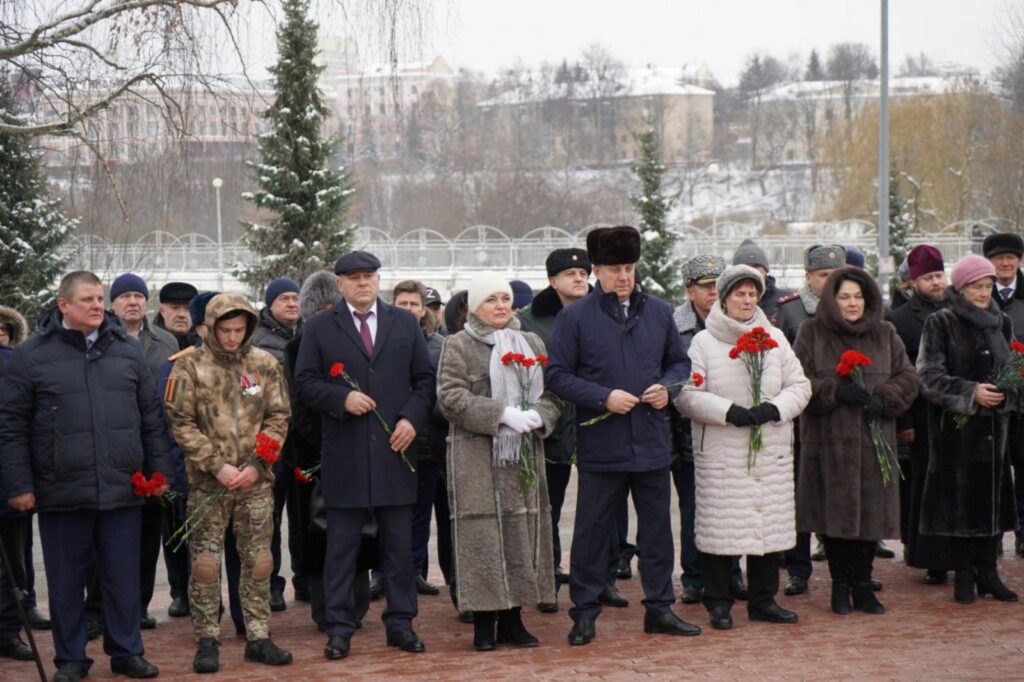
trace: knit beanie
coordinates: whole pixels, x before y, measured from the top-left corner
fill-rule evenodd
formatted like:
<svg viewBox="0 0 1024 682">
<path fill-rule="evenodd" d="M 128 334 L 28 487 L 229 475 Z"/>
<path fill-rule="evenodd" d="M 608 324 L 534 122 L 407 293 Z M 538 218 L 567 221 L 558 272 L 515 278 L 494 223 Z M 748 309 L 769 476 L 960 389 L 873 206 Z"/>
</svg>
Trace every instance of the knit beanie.
<svg viewBox="0 0 1024 682">
<path fill-rule="evenodd" d="M 951 274 L 951 282 L 955 290 L 960 291 L 967 285 L 985 277 L 996 278 L 995 268 L 990 261 L 976 254 L 971 254 L 960 260 L 954 267 Z"/>
<path fill-rule="evenodd" d="M 286 293 L 300 293 L 300 285 L 289 277 L 282 277 L 272 281 L 266 288 L 265 297 L 265 306 L 270 307 L 279 295 Z"/>
<path fill-rule="evenodd" d="M 109 298 L 111 302 L 117 299 L 120 295 L 130 292 L 137 292 L 142 294 L 148 302 L 149 296 L 148 287 L 142 278 L 132 273 L 125 273 L 115 279 L 110 289 Z"/>
<path fill-rule="evenodd" d="M 513 308 L 520 309 L 525 307 L 531 303 L 534 297 L 533 291 L 529 284 L 521 280 L 511 280 L 509 284 L 513 292 Z"/>
<path fill-rule="evenodd" d="M 503 292 L 508 294 L 510 301 L 513 297 L 513 291 L 508 281 L 496 272 L 486 271 L 478 274 L 471 280 L 467 289 L 468 293 L 468 311 L 474 313 L 485 300 L 494 293 Z"/>
<path fill-rule="evenodd" d="M 732 263 L 734 265 L 748 265 L 752 266 L 757 265 L 763 267 L 766 271 L 770 270 L 768 260 L 763 250 L 752 240 L 748 238 L 741 243 L 734 253 Z"/>
<path fill-rule="evenodd" d="M 193 326 L 197 326 L 204 324 L 207 305 L 212 298 L 221 292 L 215 291 L 207 291 L 199 294 L 192 299 L 188 304 Z"/>
</svg>

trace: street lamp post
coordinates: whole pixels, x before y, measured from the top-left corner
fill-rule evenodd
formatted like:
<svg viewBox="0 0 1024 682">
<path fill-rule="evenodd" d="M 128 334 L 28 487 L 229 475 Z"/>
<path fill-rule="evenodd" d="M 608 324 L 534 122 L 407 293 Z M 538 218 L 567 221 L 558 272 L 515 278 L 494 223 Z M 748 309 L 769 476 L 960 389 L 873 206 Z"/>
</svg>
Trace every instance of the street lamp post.
<svg viewBox="0 0 1024 682">
<path fill-rule="evenodd" d="M 221 203 L 220 198 L 220 192 L 223 182 L 221 178 L 215 177 L 212 181 L 212 185 L 215 190 L 216 211 L 217 225 L 217 248 L 218 270 L 217 280 L 218 284 L 218 290 L 223 290 L 223 281 L 224 259 L 222 231 Z"/>
<path fill-rule="evenodd" d="M 712 191 L 712 239 L 713 251 L 717 256 L 719 253 L 719 246 L 717 224 L 717 188 L 715 184 L 715 177 L 719 172 L 720 168 L 717 163 L 712 163 L 707 166 L 706 171 L 710 178 L 710 187 Z"/>
</svg>

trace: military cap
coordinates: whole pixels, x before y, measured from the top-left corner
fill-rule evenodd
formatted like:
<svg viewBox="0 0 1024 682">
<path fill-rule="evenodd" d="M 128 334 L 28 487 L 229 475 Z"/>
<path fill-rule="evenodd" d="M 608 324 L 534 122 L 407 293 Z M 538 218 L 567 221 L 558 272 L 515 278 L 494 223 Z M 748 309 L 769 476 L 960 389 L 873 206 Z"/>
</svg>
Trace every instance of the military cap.
<svg viewBox="0 0 1024 682">
<path fill-rule="evenodd" d="M 1019 235 L 1011 233 L 999 233 L 997 234 L 992 234 L 985 238 L 982 248 L 984 257 L 989 259 L 999 255 L 1008 253 L 1020 257 L 1024 257 L 1024 241 Z"/>
<path fill-rule="evenodd" d="M 443 304 L 442 298 L 439 292 L 435 289 L 431 287 L 426 287 L 426 296 L 424 302 L 426 306 L 438 305 L 439 306 Z"/>
<path fill-rule="evenodd" d="M 553 277 L 566 270 L 576 268 L 583 268 L 589 275 L 592 271 L 592 266 L 587 254 L 583 249 L 575 248 L 563 248 L 553 250 L 546 259 L 545 264 L 548 277 Z"/>
<path fill-rule="evenodd" d="M 809 272 L 826 269 L 833 269 L 841 267 L 846 264 L 846 251 L 843 246 L 836 244 L 830 244 L 828 245 L 814 245 L 808 248 L 805 254 L 805 271 Z"/>
<path fill-rule="evenodd" d="M 717 255 L 701 254 L 685 262 L 682 267 L 682 278 L 685 286 L 689 287 L 696 284 L 706 284 L 716 281 L 726 268 L 725 260 Z"/>
<path fill-rule="evenodd" d="M 188 283 L 182 282 L 169 282 L 162 287 L 159 292 L 159 302 L 162 304 L 186 304 L 199 293 L 196 287 Z"/>
<path fill-rule="evenodd" d="M 353 251 L 344 255 L 337 260 L 334 270 L 336 275 L 342 275 L 357 272 L 375 272 L 381 268 L 381 263 L 375 255 L 365 251 Z"/>
</svg>

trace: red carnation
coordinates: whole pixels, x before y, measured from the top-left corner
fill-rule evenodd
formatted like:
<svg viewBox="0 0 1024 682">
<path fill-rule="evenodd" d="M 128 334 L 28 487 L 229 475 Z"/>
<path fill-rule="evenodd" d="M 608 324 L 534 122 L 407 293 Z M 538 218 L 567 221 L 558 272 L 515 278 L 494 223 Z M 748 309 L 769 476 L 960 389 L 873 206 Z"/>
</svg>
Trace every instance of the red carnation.
<svg viewBox="0 0 1024 682">
<path fill-rule="evenodd" d="M 692 382 L 694 386 L 698 388 L 704 384 L 705 380 L 704 376 L 699 373 L 692 373 Z"/>
<path fill-rule="evenodd" d="M 342 375 L 345 371 L 344 364 L 340 362 L 336 362 L 330 367 L 329 374 L 332 377 L 337 377 Z"/>
<path fill-rule="evenodd" d="M 526 358 L 522 361 L 523 367 L 530 368 L 536 365 L 536 360 L 533 358 Z"/>
<path fill-rule="evenodd" d="M 307 485 L 310 483 L 310 479 L 306 475 L 300 467 L 295 467 L 294 471 L 294 475 L 297 481 L 298 481 L 302 484 Z"/>
<path fill-rule="evenodd" d="M 1011 344 L 1011 350 L 1020 353 L 1024 353 L 1024 343 L 1017 341 L 1013 341 Z"/>
<path fill-rule="evenodd" d="M 548 362 L 548 357 L 543 354 L 538 354 L 536 357 L 537 362 L 542 366 L 547 366 Z"/>
<path fill-rule="evenodd" d="M 257 435 L 256 455 L 263 460 L 269 465 L 273 465 L 277 460 L 281 447 L 279 441 L 262 433 Z"/>
<path fill-rule="evenodd" d="M 144 475 L 140 472 L 136 472 L 131 476 L 131 481 L 135 496 L 144 496 L 148 495 L 149 488 L 148 487 L 148 483 Z"/>
<path fill-rule="evenodd" d="M 167 485 L 167 479 L 161 472 L 157 471 L 153 475 L 151 479 L 152 486 L 154 491 Z"/>
<path fill-rule="evenodd" d="M 508 366 L 514 362 L 515 356 L 513 352 L 509 351 L 502 356 L 501 361 L 502 365 Z"/>
</svg>

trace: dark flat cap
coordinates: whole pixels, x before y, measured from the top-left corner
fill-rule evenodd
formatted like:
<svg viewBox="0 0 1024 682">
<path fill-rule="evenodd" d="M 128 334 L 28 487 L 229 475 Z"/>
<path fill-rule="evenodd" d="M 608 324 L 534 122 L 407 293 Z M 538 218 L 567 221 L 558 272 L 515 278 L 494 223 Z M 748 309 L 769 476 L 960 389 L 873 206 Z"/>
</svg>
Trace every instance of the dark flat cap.
<svg viewBox="0 0 1024 682">
<path fill-rule="evenodd" d="M 841 267 L 846 264 L 846 251 L 843 246 L 836 244 L 829 245 L 814 245 L 808 248 L 805 254 L 805 271 L 809 272 L 826 269 L 833 269 Z"/>
<path fill-rule="evenodd" d="M 609 228 L 596 228 L 587 234 L 587 251 L 590 262 L 594 265 L 612 265 L 636 263 L 640 259 L 641 249 L 641 242 L 639 232 L 632 226 L 623 225 Z"/>
<path fill-rule="evenodd" d="M 982 248 L 984 257 L 989 258 L 999 255 L 1009 253 L 1020 257 L 1024 257 L 1024 241 L 1019 235 L 1012 233 L 999 233 L 997 234 L 992 234 L 985 238 Z"/>
<path fill-rule="evenodd" d="M 553 250 L 547 257 L 545 263 L 548 277 L 553 277 L 566 270 L 577 268 L 583 268 L 589 275 L 592 271 L 591 263 L 586 252 L 578 248 L 562 248 Z"/>
<path fill-rule="evenodd" d="M 428 306 L 435 305 L 439 306 L 443 304 L 443 300 L 439 292 L 435 289 L 431 287 L 426 287 L 426 295 L 424 304 Z"/>
<path fill-rule="evenodd" d="M 199 293 L 196 287 L 186 282 L 169 282 L 160 289 L 159 296 L 159 302 L 162 304 L 166 303 L 171 304 L 186 304 Z"/>
<path fill-rule="evenodd" d="M 361 251 L 353 251 L 344 255 L 338 259 L 335 265 L 335 273 L 339 275 L 348 274 L 356 272 L 375 272 L 381 268 L 381 263 L 377 257 L 369 252 Z"/>
</svg>

